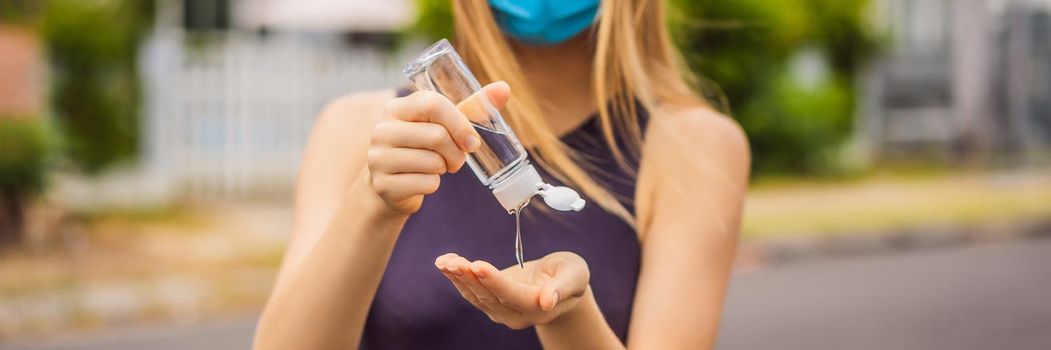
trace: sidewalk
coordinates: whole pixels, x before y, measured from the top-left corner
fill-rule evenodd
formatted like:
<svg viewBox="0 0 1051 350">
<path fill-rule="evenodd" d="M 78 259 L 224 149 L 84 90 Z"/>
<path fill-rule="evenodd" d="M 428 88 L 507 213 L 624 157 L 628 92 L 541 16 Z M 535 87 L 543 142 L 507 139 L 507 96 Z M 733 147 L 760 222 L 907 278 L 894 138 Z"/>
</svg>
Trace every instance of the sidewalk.
<svg viewBox="0 0 1051 350">
<path fill-rule="evenodd" d="M 254 315 L 266 300 L 291 226 L 291 209 L 284 206 L 240 204 L 235 206 L 205 206 L 162 214 L 112 214 L 91 218 L 82 228 L 71 228 L 62 246 L 41 252 L 19 251 L 0 254 L 0 338 L 45 336 L 72 330 L 86 330 L 138 324 L 161 323 L 189 324 L 230 315 Z"/>
</svg>

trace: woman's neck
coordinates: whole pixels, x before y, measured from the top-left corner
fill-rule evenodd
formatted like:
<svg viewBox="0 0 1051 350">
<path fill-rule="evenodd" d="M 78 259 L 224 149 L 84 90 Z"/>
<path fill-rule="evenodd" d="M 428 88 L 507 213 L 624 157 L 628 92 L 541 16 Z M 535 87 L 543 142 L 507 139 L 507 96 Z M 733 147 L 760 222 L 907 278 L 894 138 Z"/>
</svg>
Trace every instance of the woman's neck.
<svg viewBox="0 0 1051 350">
<path fill-rule="evenodd" d="M 577 36 L 564 43 L 548 47 L 536 47 L 517 44 L 513 48 L 529 85 L 535 93 L 544 117 L 554 133 L 561 135 L 570 131 L 585 121 L 596 109 L 593 96 L 592 79 L 593 50 L 589 35 L 585 33 Z"/>
</svg>

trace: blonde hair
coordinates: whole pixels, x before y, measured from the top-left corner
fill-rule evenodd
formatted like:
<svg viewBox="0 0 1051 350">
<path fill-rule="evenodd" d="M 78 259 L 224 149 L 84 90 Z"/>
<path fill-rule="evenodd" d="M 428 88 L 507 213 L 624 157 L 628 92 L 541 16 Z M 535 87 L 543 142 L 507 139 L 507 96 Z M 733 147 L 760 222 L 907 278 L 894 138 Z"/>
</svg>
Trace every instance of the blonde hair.
<svg viewBox="0 0 1051 350">
<path fill-rule="evenodd" d="M 658 112 L 658 103 L 676 105 L 705 103 L 690 88 L 693 79 L 673 44 L 666 23 L 666 6 L 664 0 L 603 0 L 596 23 L 591 27 L 594 42 L 593 81 L 599 120 L 604 140 L 609 145 L 617 164 L 632 176 L 636 175 L 617 140 L 617 136 L 623 139 L 630 156 L 637 160 L 641 152 L 642 138 L 637 109 L 640 105 L 652 114 Z M 486 0 L 453 0 L 453 9 L 457 50 L 482 83 L 503 80 L 513 87 L 513 97 L 504 109 L 503 115 L 538 163 L 560 180 L 581 190 L 587 198 L 636 228 L 635 218 L 614 194 L 595 181 L 581 165 L 580 158 L 553 133 L 544 119 L 539 117 L 541 109 L 534 92 L 527 88 L 526 79 L 507 41 L 498 27 Z M 628 202 L 632 198 L 620 198 Z"/>
</svg>

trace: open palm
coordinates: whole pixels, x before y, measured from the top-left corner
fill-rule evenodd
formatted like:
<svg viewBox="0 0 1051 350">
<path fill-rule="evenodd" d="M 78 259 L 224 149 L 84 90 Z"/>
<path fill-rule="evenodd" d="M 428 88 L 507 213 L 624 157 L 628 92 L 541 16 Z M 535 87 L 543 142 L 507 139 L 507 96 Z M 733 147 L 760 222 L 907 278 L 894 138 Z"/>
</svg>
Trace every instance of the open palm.
<svg viewBox="0 0 1051 350">
<path fill-rule="evenodd" d="M 449 253 L 436 258 L 435 266 L 452 282 L 463 298 L 488 315 L 493 321 L 507 326 L 513 329 L 520 329 L 549 322 L 577 305 L 588 288 L 590 273 L 586 263 L 579 255 L 569 252 L 556 252 L 547 255 L 540 259 L 526 262 L 522 268 L 516 265 L 500 270 L 489 263 L 479 260 L 472 262 L 454 253 Z"/>
</svg>

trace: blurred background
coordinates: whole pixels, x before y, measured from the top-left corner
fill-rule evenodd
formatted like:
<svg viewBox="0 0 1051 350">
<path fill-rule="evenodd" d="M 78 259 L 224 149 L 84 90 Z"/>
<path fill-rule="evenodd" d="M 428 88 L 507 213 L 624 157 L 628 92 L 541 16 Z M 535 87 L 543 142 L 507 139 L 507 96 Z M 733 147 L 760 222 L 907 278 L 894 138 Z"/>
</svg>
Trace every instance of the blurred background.
<svg viewBox="0 0 1051 350">
<path fill-rule="evenodd" d="M 1051 0 L 672 0 L 672 31 L 692 68 L 702 76 L 701 91 L 745 126 L 754 152 L 753 182 L 746 209 L 743 236 L 718 343 L 719 349 L 1051 349 L 1051 184 Z M 351 92 L 404 85 L 398 67 L 431 41 L 451 34 L 449 0 L 1 0 L 0 5 L 0 349 L 225 349 L 249 347 L 255 318 L 267 296 L 291 226 L 291 195 L 300 155 L 316 114 L 326 101 Z"/>
</svg>

